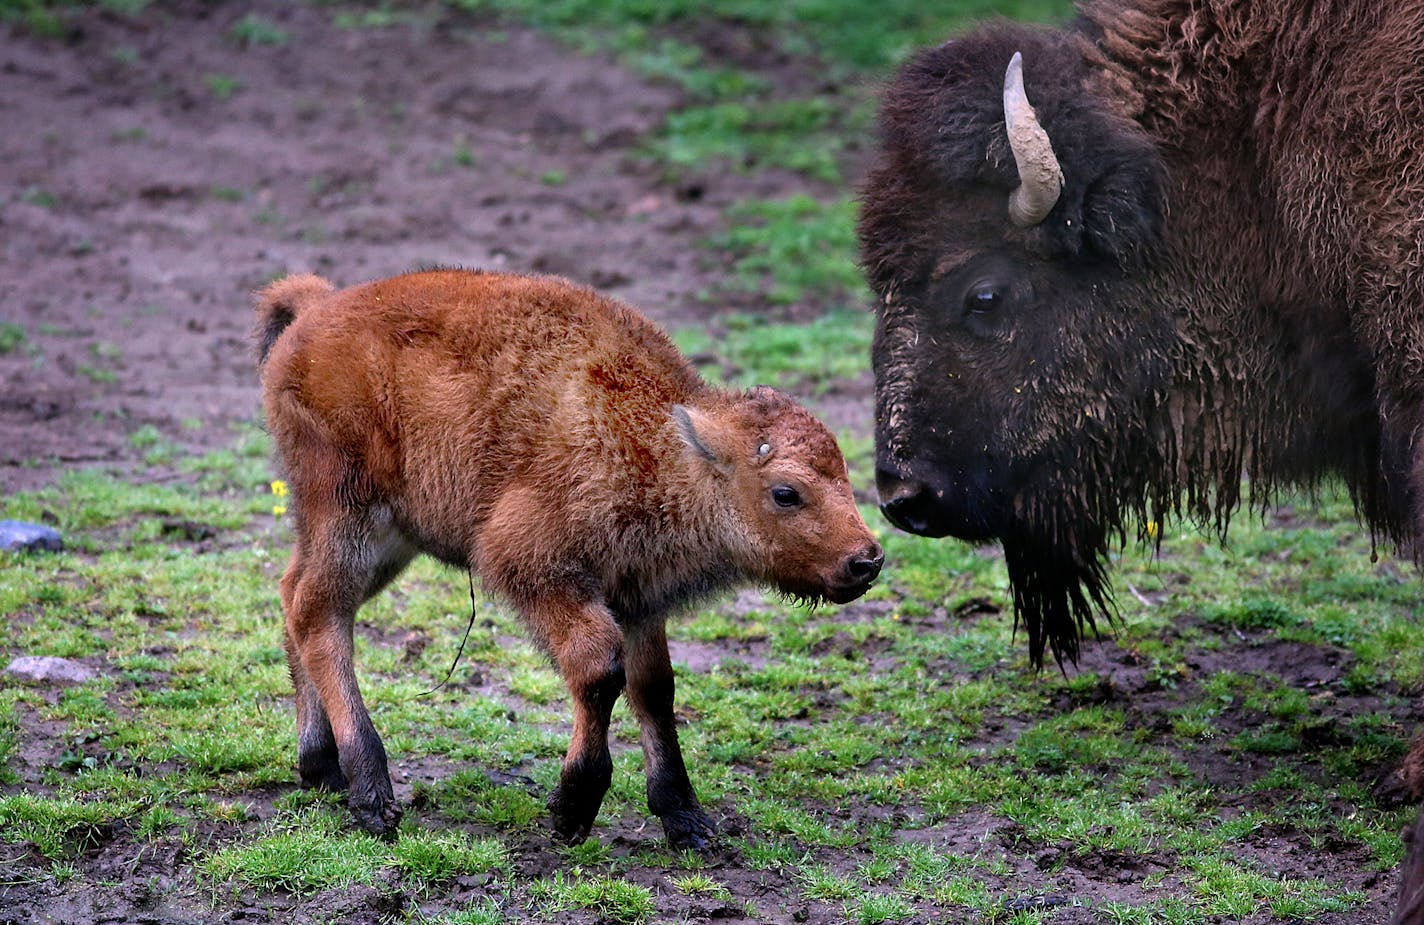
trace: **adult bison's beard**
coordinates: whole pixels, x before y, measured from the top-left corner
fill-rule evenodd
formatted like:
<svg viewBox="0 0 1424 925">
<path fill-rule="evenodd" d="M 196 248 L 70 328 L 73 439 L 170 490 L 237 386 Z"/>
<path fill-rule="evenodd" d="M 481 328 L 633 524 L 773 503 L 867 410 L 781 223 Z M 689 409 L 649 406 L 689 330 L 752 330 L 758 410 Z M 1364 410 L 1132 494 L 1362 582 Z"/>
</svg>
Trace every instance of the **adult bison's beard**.
<svg viewBox="0 0 1424 925">
<path fill-rule="evenodd" d="M 1155 440 L 1142 439 L 1148 428 L 1139 427 L 1112 444 L 1100 432 L 1059 454 L 1043 457 L 1019 469 L 1014 482 L 1023 487 L 1009 507 L 1012 511 L 999 530 L 1010 581 L 1016 621 L 1027 633 L 1033 665 L 1041 666 L 1048 650 L 1061 668 L 1065 661 L 1077 663 L 1082 637 L 1117 618 L 1107 568 L 1110 547 L 1123 547 L 1131 536 L 1154 544 L 1161 530 L 1149 530 L 1147 524 L 1158 524 L 1177 508 L 1175 487 L 1161 475 L 1171 470 L 1169 442 L 1154 434 Z M 1151 464 L 1134 466 L 1124 459 L 1124 445 L 1140 462 Z"/>
<path fill-rule="evenodd" d="M 1079 655 L 1081 638 L 1088 632 L 1098 633 L 1098 618 L 1103 615 L 1110 621 L 1114 616 L 1111 587 L 1106 572 L 1106 543 L 1086 550 L 1079 542 L 1066 549 L 1051 542 L 1019 537 L 1005 537 L 1003 543 L 1015 614 L 1015 631 L 1021 624 L 1027 632 L 1031 659 L 1035 666 L 1042 666 L 1046 648 L 1061 668 L 1065 660 L 1076 664 Z"/>
</svg>

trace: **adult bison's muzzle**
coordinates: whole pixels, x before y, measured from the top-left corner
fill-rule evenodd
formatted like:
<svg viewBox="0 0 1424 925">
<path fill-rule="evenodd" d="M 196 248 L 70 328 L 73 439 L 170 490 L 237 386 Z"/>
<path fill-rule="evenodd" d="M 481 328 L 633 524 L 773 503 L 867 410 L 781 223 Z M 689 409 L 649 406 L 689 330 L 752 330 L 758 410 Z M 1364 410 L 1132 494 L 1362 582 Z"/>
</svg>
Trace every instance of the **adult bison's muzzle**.
<svg viewBox="0 0 1424 925">
<path fill-rule="evenodd" d="M 881 511 L 895 527 L 909 533 L 930 537 L 952 536 L 972 542 L 983 542 L 996 537 L 999 518 L 994 511 L 987 473 L 982 467 L 960 468 L 946 477 L 916 477 L 893 463 L 882 460 L 877 466 L 876 479 Z"/>
</svg>

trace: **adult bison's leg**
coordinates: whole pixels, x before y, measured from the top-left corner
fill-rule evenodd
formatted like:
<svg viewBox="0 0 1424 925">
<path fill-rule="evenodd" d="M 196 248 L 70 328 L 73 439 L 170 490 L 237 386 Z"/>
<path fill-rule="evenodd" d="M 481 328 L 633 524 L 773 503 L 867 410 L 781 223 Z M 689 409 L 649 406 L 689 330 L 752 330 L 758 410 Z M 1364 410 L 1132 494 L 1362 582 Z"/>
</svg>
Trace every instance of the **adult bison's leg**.
<svg viewBox="0 0 1424 925">
<path fill-rule="evenodd" d="M 1406 853 L 1401 869 L 1401 879 L 1398 901 L 1392 925 L 1424 925 L 1424 811 L 1421 812 L 1412 828 L 1405 833 Z"/>
<path fill-rule="evenodd" d="M 534 634 L 547 645 L 561 671 L 573 699 L 574 715 L 573 737 L 563 763 L 559 784 L 548 801 L 556 836 L 577 844 L 588 836 L 611 780 L 612 764 L 608 746 L 608 732 L 612 709 L 624 686 L 623 633 L 608 610 L 602 606 L 543 600 L 523 608 Z"/>
<path fill-rule="evenodd" d="M 1406 852 L 1401 868 L 1401 876 L 1398 900 L 1392 925 L 1424 925 L 1424 807 L 1412 827 L 1404 833 Z M 1418 802 L 1424 794 L 1424 735 L 1414 741 L 1400 771 L 1407 792 Z"/>
<path fill-rule="evenodd" d="M 372 586 L 374 572 L 383 565 L 375 532 L 366 513 L 349 511 L 334 501 L 305 499 L 300 511 L 297 549 L 283 585 L 287 646 L 299 708 L 299 764 L 304 782 L 339 786 L 344 779 L 353 818 L 363 829 L 383 837 L 393 836 L 401 814 L 395 802 L 384 747 L 369 717 L 357 685 L 354 668 L 353 627 L 356 610 Z M 338 767 L 331 768 L 331 746 L 334 741 Z"/>
<path fill-rule="evenodd" d="M 629 628 L 626 654 L 628 699 L 640 723 L 647 778 L 647 796 L 650 811 L 661 818 L 668 843 L 675 848 L 705 849 L 715 831 L 715 824 L 700 806 L 687 774 L 676 731 L 674 711 L 675 680 L 668 651 L 664 622 L 654 617 Z"/>
</svg>

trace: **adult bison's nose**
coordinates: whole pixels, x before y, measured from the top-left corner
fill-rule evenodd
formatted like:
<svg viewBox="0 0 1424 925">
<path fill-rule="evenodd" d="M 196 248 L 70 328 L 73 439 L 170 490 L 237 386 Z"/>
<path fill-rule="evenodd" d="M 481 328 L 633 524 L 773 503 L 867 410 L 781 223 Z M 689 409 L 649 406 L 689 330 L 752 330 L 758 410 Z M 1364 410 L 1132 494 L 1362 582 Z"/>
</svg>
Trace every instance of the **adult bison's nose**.
<svg viewBox="0 0 1424 925">
<path fill-rule="evenodd" d="M 918 535 L 938 535 L 933 528 L 935 499 L 929 487 L 918 480 L 882 468 L 877 470 L 877 487 L 881 503 L 881 511 L 891 523 L 901 530 Z"/>
</svg>

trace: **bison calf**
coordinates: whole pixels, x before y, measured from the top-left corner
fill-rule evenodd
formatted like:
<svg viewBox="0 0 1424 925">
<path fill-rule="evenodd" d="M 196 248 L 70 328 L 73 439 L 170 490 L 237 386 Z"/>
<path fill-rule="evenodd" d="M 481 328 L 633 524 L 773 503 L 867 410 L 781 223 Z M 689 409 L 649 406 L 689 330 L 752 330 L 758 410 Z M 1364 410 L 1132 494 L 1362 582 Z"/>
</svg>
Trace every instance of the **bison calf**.
<svg viewBox="0 0 1424 925">
<path fill-rule="evenodd" d="M 354 674 L 352 632 L 356 611 L 422 551 L 481 576 L 484 588 L 506 598 L 561 671 L 574 700 L 574 731 L 550 807 L 557 835 L 577 841 L 587 836 L 612 776 L 607 734 L 613 703 L 624 690 L 642 730 L 649 804 L 674 847 L 703 847 L 714 830 L 688 780 L 675 731 L 674 683 L 663 622 L 672 608 L 739 582 L 756 582 L 799 598 L 845 603 L 863 594 L 881 569 L 882 553 L 855 506 L 843 457 L 827 428 L 794 401 L 766 387 L 737 394 L 708 387 L 660 331 L 629 308 L 562 280 L 448 270 L 410 274 L 338 291 L 315 275 L 289 276 L 260 292 L 258 308 L 265 411 L 289 485 L 297 544 L 280 587 L 285 616 L 285 642 L 297 703 L 300 778 L 305 785 L 349 790 L 348 805 L 361 827 L 388 837 L 399 821 L 383 745 L 364 707 Z"/>
</svg>

